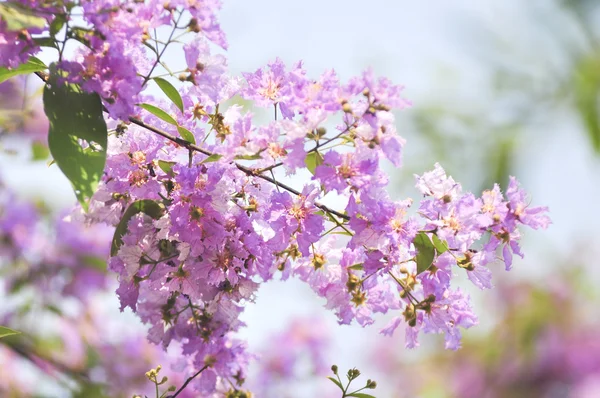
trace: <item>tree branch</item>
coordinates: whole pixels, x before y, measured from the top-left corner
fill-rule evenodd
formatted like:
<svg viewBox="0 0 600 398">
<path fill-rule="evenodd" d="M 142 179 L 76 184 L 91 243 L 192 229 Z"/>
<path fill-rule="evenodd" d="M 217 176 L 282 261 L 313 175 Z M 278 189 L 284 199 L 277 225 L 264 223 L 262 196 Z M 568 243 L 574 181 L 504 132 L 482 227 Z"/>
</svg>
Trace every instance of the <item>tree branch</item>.
<svg viewBox="0 0 600 398">
<path fill-rule="evenodd" d="M 175 392 L 175 394 L 167 396 L 166 398 L 174 398 L 182 392 L 192 380 L 202 373 L 202 372 L 208 368 L 208 365 L 206 365 L 202 368 L 192 376 L 188 378 L 185 382 L 180 388 L 180 389 Z"/>
<path fill-rule="evenodd" d="M 150 131 L 192 151 L 195 151 L 211 157 L 214 153 L 206 150 L 179 137 L 175 136 L 155 127 L 149 125 L 137 118 L 133 117 L 129 117 L 129 122 Z M 247 167 L 234 162 L 236 167 L 248 175 L 260 178 L 277 186 L 295 195 L 300 196 L 301 192 L 285 184 L 277 182 L 274 178 L 262 174 L 262 172 L 269 170 L 269 169 L 258 170 Z M 315 202 L 314 205 L 318 208 L 326 212 L 333 214 L 342 219 L 349 220 L 349 216 L 338 211 L 332 209 L 322 204 Z M 36 72 L 34 73 L 45 82 L 48 80 L 48 75 L 42 72 Z M 108 110 L 103 105 L 103 111 L 108 113 Z"/>
</svg>

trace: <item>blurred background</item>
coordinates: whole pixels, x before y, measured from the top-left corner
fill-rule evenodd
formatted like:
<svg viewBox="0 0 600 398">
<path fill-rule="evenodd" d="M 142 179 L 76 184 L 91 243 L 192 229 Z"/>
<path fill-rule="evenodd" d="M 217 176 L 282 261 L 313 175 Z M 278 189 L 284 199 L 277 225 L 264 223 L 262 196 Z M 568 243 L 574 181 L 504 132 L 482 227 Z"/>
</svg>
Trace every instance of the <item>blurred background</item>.
<svg viewBox="0 0 600 398">
<path fill-rule="evenodd" d="M 257 303 L 248 307 L 243 317 L 248 326 L 242 336 L 249 339 L 250 349 L 264 357 L 262 364 L 256 363 L 249 378 L 259 397 L 338 397 L 325 377 L 332 363 L 345 369 L 359 367 L 365 378 L 376 379 L 378 397 L 600 397 L 600 3 L 594 0 L 455 0 L 451 2 L 305 0 L 301 2 L 225 0 L 220 19 L 230 43 L 228 54 L 231 72 L 253 71 L 279 55 L 289 65 L 301 58 L 309 74 L 315 76 L 333 67 L 343 81 L 371 66 L 376 73 L 406 86 L 405 95 L 414 106 L 396 114 L 399 133 L 406 138 L 404 167 L 398 170 L 390 168 L 391 190 L 396 198 L 417 197 L 413 174 L 430 170 L 437 161 L 467 190 L 477 194 L 497 181 L 505 189 L 509 174 L 517 176 L 531 196 L 532 204 L 549 206 L 554 225 L 524 238 L 525 259 L 517 261 L 511 273 L 499 264 L 494 270 L 496 289 L 482 293 L 469 286 L 481 325 L 464 333 L 462 351 L 443 352 L 443 343 L 437 338 L 424 338 L 419 349 L 406 351 L 401 332 L 389 339 L 378 334 L 386 319 L 367 329 L 337 325 L 334 315 L 322 308 L 324 303 L 299 281 L 269 282 L 259 292 Z M 35 87 L 19 82 L 32 96 L 31 101 L 15 101 L 6 83 L 0 92 L 0 123 L 4 124 L 6 138 L 1 141 L 0 179 L 22 198 L 45 200 L 49 214 L 72 205 L 75 202 L 69 185 L 56 168 L 44 162 L 30 163 L 31 151 L 23 151 L 22 135 L 43 140 L 44 120 L 18 111 L 42 105 L 33 98 Z M 55 387 L 50 376 L 40 396 L 62 396 L 69 387 Z M 274 344 L 283 335 L 307 350 L 285 350 L 284 344 Z M 118 315 L 116 300 L 104 302 L 114 307 L 115 316 L 135 322 L 129 313 Z"/>
</svg>

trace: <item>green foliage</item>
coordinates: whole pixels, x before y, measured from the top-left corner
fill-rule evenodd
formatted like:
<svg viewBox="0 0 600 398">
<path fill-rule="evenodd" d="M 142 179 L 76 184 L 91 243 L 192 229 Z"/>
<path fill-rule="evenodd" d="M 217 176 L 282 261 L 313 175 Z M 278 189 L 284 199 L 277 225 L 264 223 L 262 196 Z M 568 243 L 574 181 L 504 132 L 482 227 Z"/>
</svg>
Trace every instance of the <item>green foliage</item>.
<svg viewBox="0 0 600 398">
<path fill-rule="evenodd" d="M 146 110 L 159 118 L 164 121 L 173 125 L 178 125 L 177 121 L 165 111 L 153 105 L 145 103 L 141 104 L 139 104 L 140 107 Z"/>
<path fill-rule="evenodd" d="M 30 9 L 16 3 L 10 3 L 4 2 L 0 4 L 0 17 L 6 24 L 6 29 L 9 31 L 20 31 L 24 29 L 35 28 L 42 28 L 46 26 L 46 20 L 43 18 L 37 15 Z"/>
<path fill-rule="evenodd" d="M 39 142 L 34 141 L 31 146 L 32 156 L 32 160 L 35 161 L 46 160 L 50 154 L 49 149 L 47 146 Z"/>
<path fill-rule="evenodd" d="M 448 246 L 446 241 L 442 241 L 436 234 L 433 234 L 432 237 L 433 244 L 438 254 L 442 254 L 448 250 Z"/>
<path fill-rule="evenodd" d="M 50 25 L 50 35 L 53 37 L 57 35 L 61 30 L 67 22 L 67 18 L 65 14 L 55 14 L 55 18 L 54 19 Z"/>
<path fill-rule="evenodd" d="M 250 155 L 237 155 L 235 158 L 235 159 L 240 160 L 257 160 L 262 159 L 262 156 L 260 154 L 261 152 L 258 153 Z"/>
<path fill-rule="evenodd" d="M 377 387 L 377 383 L 374 380 L 368 379 L 364 387 L 358 389 L 352 392 L 348 391 L 352 382 L 360 376 L 361 372 L 357 368 L 349 369 L 346 376 L 348 380 L 346 387 L 344 387 L 339 374 L 337 365 L 334 365 L 330 368 L 336 377 L 337 378 L 329 377 L 327 378 L 334 383 L 341 390 L 342 394 L 342 398 L 350 397 L 361 398 L 376 398 L 372 395 L 359 392 L 366 389 L 374 389 Z"/>
<path fill-rule="evenodd" d="M 152 200 L 138 200 L 130 205 L 125 212 L 116 228 L 113 238 L 111 248 L 111 256 L 115 256 L 118 252 L 123 243 L 122 237 L 127 233 L 128 224 L 129 220 L 137 214 L 143 213 L 155 219 L 159 219 L 164 213 L 165 209 L 164 205 Z"/>
<path fill-rule="evenodd" d="M 417 273 L 419 274 L 427 270 L 431 265 L 435 256 L 435 249 L 434 245 L 428 236 L 423 232 L 417 234 L 413 242 L 414 246 L 417 251 L 416 257 L 417 269 Z"/>
<path fill-rule="evenodd" d="M 102 258 L 94 256 L 83 256 L 82 261 L 83 259 L 82 265 L 103 273 L 106 273 L 106 266 L 107 268 L 106 260 Z"/>
<path fill-rule="evenodd" d="M 219 160 L 219 159 L 223 156 L 219 154 L 212 154 L 201 162 L 202 164 L 206 163 L 215 162 Z"/>
<path fill-rule="evenodd" d="M 316 167 L 322 165 L 324 160 L 323 156 L 320 152 L 316 151 L 308 153 L 305 159 L 305 163 L 307 167 L 308 170 L 314 175 Z"/>
<path fill-rule="evenodd" d="M 87 211 L 88 201 L 95 191 L 103 172 L 106 158 L 107 134 L 107 128 L 103 117 L 100 97 L 96 94 L 85 93 L 79 86 L 73 84 L 59 83 L 59 76 L 54 68 L 53 67 L 43 94 L 44 109 L 50 124 L 48 139 L 49 148 L 54 160 L 61 170 L 70 181 L 77 197 L 83 208 Z"/>
<path fill-rule="evenodd" d="M 600 56 L 594 55 L 583 58 L 578 64 L 574 71 L 573 80 L 573 89 L 577 110 L 587 130 L 592 145 L 596 153 L 600 154 L 600 104 L 598 98 L 600 94 Z"/>
<path fill-rule="evenodd" d="M 196 141 L 194 136 L 190 131 L 183 127 L 179 126 L 177 128 L 178 132 L 183 139 L 193 144 L 196 144 Z"/>
<path fill-rule="evenodd" d="M 161 89 L 167 96 L 179 109 L 183 113 L 184 110 L 182 98 L 177 90 L 171 83 L 164 79 L 156 76 L 153 80 L 154 80 Z"/>
<path fill-rule="evenodd" d="M 82 385 L 80 390 L 74 393 L 74 398 L 107 398 L 107 395 L 104 394 L 103 387 L 101 384 L 87 383 Z"/>
<path fill-rule="evenodd" d="M 327 378 L 333 382 L 335 384 L 342 390 L 344 390 L 344 387 L 342 385 L 339 381 L 332 377 L 328 376 Z"/>
<path fill-rule="evenodd" d="M 3 326 L 0 326 L 0 338 L 6 337 L 8 336 L 20 334 L 20 332 L 19 332 Z"/>
<path fill-rule="evenodd" d="M 163 171 L 168 175 L 171 176 L 173 175 L 173 171 L 172 169 L 176 162 L 170 161 L 158 160 L 158 165 L 161 169 Z"/>
<path fill-rule="evenodd" d="M 31 57 L 26 63 L 20 65 L 16 68 L 10 69 L 4 67 L 0 68 L 0 83 L 1 83 L 15 76 L 19 75 L 26 74 L 43 71 L 47 69 L 47 67 L 42 61 L 35 57 Z"/>
</svg>

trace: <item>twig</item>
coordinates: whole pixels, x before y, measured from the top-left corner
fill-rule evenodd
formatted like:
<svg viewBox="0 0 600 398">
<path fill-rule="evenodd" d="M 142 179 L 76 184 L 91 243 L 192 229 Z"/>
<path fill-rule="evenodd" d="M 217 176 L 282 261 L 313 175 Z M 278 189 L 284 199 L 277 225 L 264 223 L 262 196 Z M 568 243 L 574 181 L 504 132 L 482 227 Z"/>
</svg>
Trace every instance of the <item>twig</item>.
<svg viewBox="0 0 600 398">
<path fill-rule="evenodd" d="M 48 374 L 48 371 L 40 366 L 40 362 L 42 362 L 46 365 L 55 369 L 64 374 L 66 374 L 86 383 L 90 383 L 90 377 L 86 372 L 73 369 L 64 364 L 48 358 L 39 355 L 32 352 L 23 346 L 15 344 L 9 344 L 5 343 L 3 345 L 27 360 Z"/>
<path fill-rule="evenodd" d="M 175 392 L 175 394 L 167 396 L 166 398 L 174 398 L 178 396 L 187 386 L 190 382 L 208 368 L 208 365 L 205 365 L 205 366 L 192 376 L 188 378 L 185 382 L 180 388 L 180 389 Z"/>
</svg>

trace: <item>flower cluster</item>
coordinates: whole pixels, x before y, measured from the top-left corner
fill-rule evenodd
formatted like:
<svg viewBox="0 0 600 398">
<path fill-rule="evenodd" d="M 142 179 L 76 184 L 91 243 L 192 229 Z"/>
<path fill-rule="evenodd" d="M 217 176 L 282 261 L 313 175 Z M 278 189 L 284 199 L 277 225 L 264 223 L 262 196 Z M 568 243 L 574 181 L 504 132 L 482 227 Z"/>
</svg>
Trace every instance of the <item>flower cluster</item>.
<svg viewBox="0 0 600 398">
<path fill-rule="evenodd" d="M 470 339 L 460 352 L 449 355 L 442 353 L 435 353 L 409 363 L 403 361 L 401 353 L 391 350 L 388 343 L 381 341 L 373 352 L 372 361 L 384 373 L 390 376 L 390 390 L 413 396 L 423 396 L 442 391 L 449 397 L 482 397 L 528 396 L 547 397 L 560 396 L 581 398 L 598 396 L 600 392 L 600 343 L 597 337 L 600 327 L 597 319 L 588 319 L 589 310 L 598 304 L 598 295 L 582 294 L 586 281 L 574 279 L 576 265 L 571 260 L 560 265 L 569 270 L 541 286 L 527 283 L 500 286 L 496 293 L 486 297 L 487 304 L 498 308 L 499 317 L 495 327 L 477 338 Z M 388 396 L 398 397 L 402 395 L 395 393 Z M 583 302 L 587 311 L 581 312 Z"/>
<path fill-rule="evenodd" d="M 83 44 L 69 61 L 59 45 L 58 66 L 67 80 L 99 95 L 112 118 L 108 144 L 105 173 L 84 217 L 88 222 L 116 225 L 108 268 L 119 276 L 118 294 L 122 309 L 129 306 L 149 327 L 149 340 L 166 347 L 178 341 L 194 369 L 205 369 L 193 382 L 204 397 L 215 392 L 224 380 L 241 387 L 249 358 L 244 343 L 233 336 L 243 325 L 239 317 L 245 305 L 253 300 L 260 284 L 276 277 L 301 279 L 326 301 L 343 325 L 355 321 L 363 326 L 373 324 L 376 315 L 392 311 L 397 315 L 382 332 L 390 335 L 404 321 L 409 347 L 418 346 L 418 333 L 444 333 L 447 348 L 458 349 L 462 330 L 478 323 L 467 293 L 450 285 L 455 272 L 464 272 L 478 288 L 491 288 L 490 264 L 500 250 L 508 270 L 514 253 L 521 256 L 519 227 L 546 228 L 550 222 L 544 207 L 532 207 L 513 177 L 504 196 L 498 186 L 478 197 L 466 192 L 439 166 L 417 178 L 417 187 L 424 196 L 415 215 L 411 213 L 412 199 L 394 201 L 387 192 L 388 177 L 381 167 L 385 162 L 400 168 L 405 140 L 396 132 L 394 112 L 411 105 L 402 95 L 403 88 L 368 71 L 343 84 L 332 70 L 313 80 L 299 62 L 289 68 L 279 59 L 254 72 L 237 77 L 229 76 L 225 56 L 212 54 L 207 39 L 225 47 L 225 39 L 214 17 L 219 1 L 100 1 L 65 2 L 48 18 L 50 35 L 56 38 L 55 18 L 63 18 L 64 41 L 73 39 Z M 187 68 L 174 74 L 161 56 L 167 47 L 188 34 L 193 36 L 182 46 Z M 157 99 L 144 90 L 158 65 L 179 80 L 180 90 L 165 80 L 157 80 L 170 101 Z M 261 124 L 239 105 L 223 105 L 237 96 L 273 111 L 274 120 Z M 289 175 L 306 176 L 299 190 L 280 182 Z M 150 34 L 163 25 L 170 26 L 171 34 L 164 40 Z M 334 196 L 345 209 L 339 212 L 322 204 Z M 85 28 L 70 14 L 81 9 Z M 32 55 L 38 47 L 24 45 L 22 51 Z"/>
<path fill-rule="evenodd" d="M 298 390 L 294 387 L 301 383 L 305 383 L 316 376 L 326 376 L 329 372 L 329 365 L 326 360 L 326 350 L 332 340 L 326 324 L 321 318 L 313 317 L 295 319 L 283 330 L 273 334 L 266 340 L 266 344 L 259 349 L 255 377 L 248 380 L 252 392 L 258 396 L 271 397 L 290 397 L 299 395 Z M 320 389 L 318 393 L 322 396 L 329 396 Z M 278 347 L 277 351 L 272 347 Z M 323 377 L 323 383 L 327 382 Z"/>
<path fill-rule="evenodd" d="M 87 226 L 79 223 L 71 223 L 64 215 L 48 223 L 43 214 L 42 209 L 37 209 L 33 204 L 20 200 L 6 188 L 0 195 L 0 271 L 6 274 L 3 279 L 7 291 L 14 293 L 25 285 L 34 287 L 37 300 L 59 301 L 65 297 L 73 297 L 85 302 L 90 294 L 106 288 L 110 279 L 105 270 L 105 259 L 108 254 L 108 243 L 112 234 L 112 228 L 100 224 Z"/>
<path fill-rule="evenodd" d="M 27 61 L 29 57 L 38 53 L 42 47 L 50 47 L 59 50 L 58 69 L 65 71 L 69 81 L 80 84 L 84 90 L 99 93 L 113 118 L 127 119 L 135 110 L 135 104 L 140 102 L 139 95 L 160 61 L 151 59 L 146 50 L 151 49 L 154 56 L 159 56 L 157 37 L 150 37 L 153 31 L 166 27 L 172 28 L 171 38 L 177 33 L 191 31 L 223 47 L 227 47 L 226 39 L 217 22 L 215 13 L 220 7 L 220 0 L 153 0 L 149 1 L 95 0 L 66 1 L 21 0 L 0 4 L 0 67 L 14 68 Z M 76 49 L 67 58 L 66 44 L 77 43 Z M 27 19 L 16 13 L 20 10 L 27 10 Z"/>
</svg>

